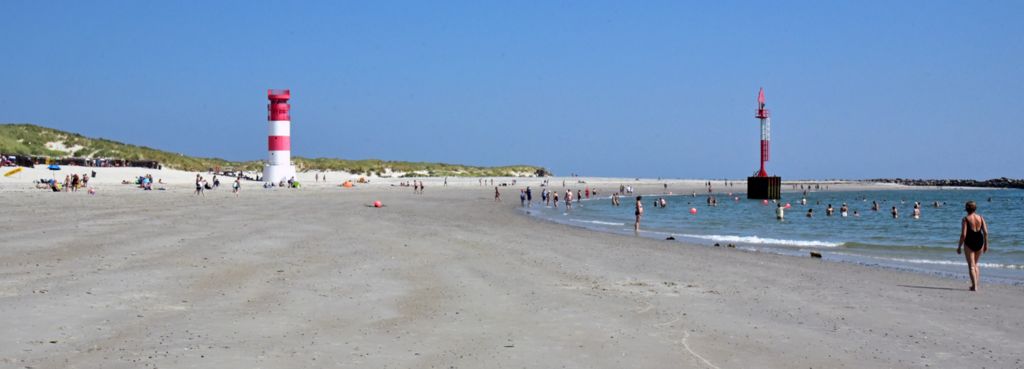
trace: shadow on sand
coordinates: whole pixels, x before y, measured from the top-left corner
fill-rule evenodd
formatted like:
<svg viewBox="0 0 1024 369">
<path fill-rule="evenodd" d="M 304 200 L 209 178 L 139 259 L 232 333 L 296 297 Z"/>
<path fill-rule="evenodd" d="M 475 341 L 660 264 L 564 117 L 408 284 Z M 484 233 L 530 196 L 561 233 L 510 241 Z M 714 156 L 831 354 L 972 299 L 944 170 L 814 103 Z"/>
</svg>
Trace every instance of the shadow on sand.
<svg viewBox="0 0 1024 369">
<path fill-rule="evenodd" d="M 965 291 L 968 289 L 966 288 L 957 288 L 939 287 L 925 286 L 903 285 L 897 285 L 900 287 L 914 288 L 921 289 L 942 290 L 957 291 Z"/>
</svg>

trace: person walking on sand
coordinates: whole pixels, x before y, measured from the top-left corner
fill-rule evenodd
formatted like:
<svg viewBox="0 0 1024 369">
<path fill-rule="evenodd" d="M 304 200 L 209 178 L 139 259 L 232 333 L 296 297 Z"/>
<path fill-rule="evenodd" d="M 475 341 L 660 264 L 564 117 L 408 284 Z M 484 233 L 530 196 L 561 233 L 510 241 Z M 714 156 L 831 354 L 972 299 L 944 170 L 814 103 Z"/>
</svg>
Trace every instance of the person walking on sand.
<svg viewBox="0 0 1024 369">
<path fill-rule="evenodd" d="M 233 192 L 236 196 L 237 197 L 240 191 L 240 178 L 236 178 L 232 186 L 233 186 Z"/>
<path fill-rule="evenodd" d="M 494 201 L 497 202 L 501 202 L 499 189 L 496 185 L 494 195 Z"/>
<path fill-rule="evenodd" d="M 641 218 L 643 214 L 642 196 L 636 196 L 635 213 L 635 218 L 634 231 L 639 232 Z"/>
<path fill-rule="evenodd" d="M 525 190 L 521 189 L 520 192 L 521 207 L 526 207 L 526 194 Z"/>
<path fill-rule="evenodd" d="M 529 186 L 527 186 L 527 188 L 525 190 L 525 194 L 527 203 L 527 207 L 532 207 L 532 194 L 531 190 Z"/>
<path fill-rule="evenodd" d="M 973 201 L 968 201 L 965 205 L 965 210 L 968 214 L 962 219 L 961 226 L 961 233 L 958 244 L 957 251 L 957 255 L 963 251 L 969 268 L 969 274 L 971 282 L 970 291 L 978 291 L 980 280 L 980 270 L 978 265 L 981 255 L 987 252 L 989 234 L 986 221 L 982 216 L 976 213 L 977 209 L 977 204 Z M 965 245 L 966 250 L 962 250 Z"/>
</svg>

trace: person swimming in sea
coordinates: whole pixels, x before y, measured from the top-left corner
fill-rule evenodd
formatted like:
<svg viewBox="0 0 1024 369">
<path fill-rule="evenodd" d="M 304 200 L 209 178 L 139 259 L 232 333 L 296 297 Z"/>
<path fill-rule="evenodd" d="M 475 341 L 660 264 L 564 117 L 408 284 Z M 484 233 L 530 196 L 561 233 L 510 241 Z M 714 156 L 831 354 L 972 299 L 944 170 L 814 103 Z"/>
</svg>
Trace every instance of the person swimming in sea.
<svg viewBox="0 0 1024 369">
<path fill-rule="evenodd" d="M 913 219 L 920 219 L 921 215 L 921 210 L 920 205 L 919 203 L 915 203 L 912 215 Z"/>
<path fill-rule="evenodd" d="M 826 216 L 832 216 L 834 212 L 834 207 L 833 209 L 832 204 L 828 204 L 827 208 L 826 209 Z"/>
<path fill-rule="evenodd" d="M 840 216 L 844 218 L 848 216 L 848 207 L 846 203 L 843 203 L 840 208 L 840 213 L 842 215 Z"/>
<path fill-rule="evenodd" d="M 893 218 L 896 219 L 899 217 L 898 210 L 899 209 L 895 206 L 893 206 L 891 212 Z"/>
<path fill-rule="evenodd" d="M 813 217 L 813 208 L 809 208 L 806 214 L 806 217 L 811 218 Z"/>
<path fill-rule="evenodd" d="M 776 214 L 777 220 L 784 220 L 784 208 L 782 204 L 783 203 L 778 203 L 777 206 L 776 210 Z"/>
<path fill-rule="evenodd" d="M 959 255 L 963 250 L 969 269 L 969 274 L 971 282 L 970 291 L 978 291 L 980 280 L 980 270 L 978 265 L 981 255 L 987 252 L 989 235 L 986 221 L 982 216 L 976 213 L 977 209 L 977 204 L 973 201 L 968 201 L 965 205 L 965 210 L 968 214 L 962 219 L 961 226 L 961 233 L 958 244 L 957 251 Z"/>
</svg>

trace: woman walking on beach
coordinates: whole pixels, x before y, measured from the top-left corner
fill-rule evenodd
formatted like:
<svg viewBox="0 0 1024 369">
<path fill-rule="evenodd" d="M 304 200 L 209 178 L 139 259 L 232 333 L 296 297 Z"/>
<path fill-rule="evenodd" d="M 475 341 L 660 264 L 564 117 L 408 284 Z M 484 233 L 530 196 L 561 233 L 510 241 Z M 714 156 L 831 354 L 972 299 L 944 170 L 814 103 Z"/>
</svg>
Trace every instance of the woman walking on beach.
<svg viewBox="0 0 1024 369">
<path fill-rule="evenodd" d="M 642 196 L 636 196 L 635 213 L 635 218 L 634 231 L 639 232 L 640 223 L 643 213 Z"/>
<path fill-rule="evenodd" d="M 964 253 L 969 269 L 969 274 L 971 281 L 970 291 L 977 291 L 979 286 L 980 270 L 978 265 L 981 255 L 988 251 L 988 234 L 987 224 L 984 218 L 978 214 L 976 214 L 977 206 L 974 201 L 968 201 L 965 205 L 965 210 L 968 214 L 962 219 L 961 233 L 957 250 L 958 255 L 963 250 L 963 246 L 967 246 Z"/>
</svg>

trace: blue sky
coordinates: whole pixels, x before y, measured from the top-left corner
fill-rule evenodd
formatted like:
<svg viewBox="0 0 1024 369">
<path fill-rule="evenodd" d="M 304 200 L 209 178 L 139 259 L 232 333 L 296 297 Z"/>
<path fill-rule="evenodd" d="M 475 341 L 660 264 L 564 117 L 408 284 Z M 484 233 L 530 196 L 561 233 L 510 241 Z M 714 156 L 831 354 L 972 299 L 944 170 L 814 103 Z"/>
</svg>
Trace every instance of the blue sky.
<svg viewBox="0 0 1024 369">
<path fill-rule="evenodd" d="M 758 167 L 758 125 L 753 117 L 758 87 L 765 86 L 773 119 L 773 154 L 768 171 L 789 178 L 953 177 L 1024 177 L 1020 146 L 1024 133 L 1019 103 L 1024 97 L 1024 1 L 683 2 L 540 2 L 204 2 L 60 2 L 14 1 L 5 3 L 0 38 L 7 52 L 0 56 L 0 122 L 26 122 L 195 155 L 241 160 L 266 158 L 266 88 L 291 88 L 293 97 L 293 155 L 447 162 L 481 165 L 538 164 L 562 174 L 699 178 L 746 177 Z"/>
</svg>

